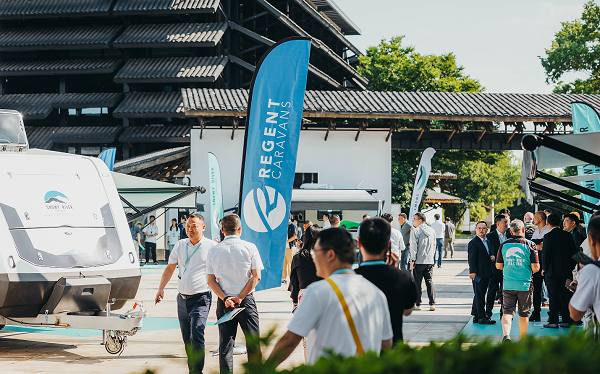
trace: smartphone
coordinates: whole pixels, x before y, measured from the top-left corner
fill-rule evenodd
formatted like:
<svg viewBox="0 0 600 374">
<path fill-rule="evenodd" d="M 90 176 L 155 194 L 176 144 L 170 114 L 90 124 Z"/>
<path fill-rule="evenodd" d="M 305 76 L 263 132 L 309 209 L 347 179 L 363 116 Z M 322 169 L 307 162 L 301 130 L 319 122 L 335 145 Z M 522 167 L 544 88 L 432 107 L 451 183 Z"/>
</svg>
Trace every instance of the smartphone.
<svg viewBox="0 0 600 374">
<path fill-rule="evenodd" d="M 479 283 L 481 280 L 481 278 L 480 277 L 476 275 L 474 279 L 475 281 L 475 282 Z"/>
<path fill-rule="evenodd" d="M 570 291 L 575 292 L 577 287 L 577 284 L 571 285 L 572 280 L 571 279 L 567 279 L 566 282 L 565 287 L 570 290 Z"/>
</svg>

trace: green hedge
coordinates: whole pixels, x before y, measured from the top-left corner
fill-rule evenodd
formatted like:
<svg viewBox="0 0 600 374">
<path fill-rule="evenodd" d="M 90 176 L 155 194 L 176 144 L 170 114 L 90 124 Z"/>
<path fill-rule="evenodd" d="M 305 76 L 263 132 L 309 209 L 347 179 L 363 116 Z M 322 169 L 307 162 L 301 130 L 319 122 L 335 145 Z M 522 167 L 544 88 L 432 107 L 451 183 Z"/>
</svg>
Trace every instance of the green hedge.
<svg viewBox="0 0 600 374">
<path fill-rule="evenodd" d="M 334 355 L 321 359 L 312 366 L 302 365 L 291 370 L 280 371 L 280 373 L 306 374 L 367 373 L 371 374 L 384 373 L 429 374 L 553 374 L 563 373 L 586 374 L 600 374 L 600 344 L 582 332 L 573 332 L 568 336 L 555 338 L 551 337 L 529 337 L 525 340 L 501 343 L 485 340 L 475 344 L 468 343 L 463 335 L 444 343 L 434 343 L 421 347 L 414 347 L 404 344 L 400 344 L 380 356 L 370 353 L 361 358 L 355 357 L 345 358 Z M 245 372 L 251 374 L 267 374 L 277 372 L 274 368 L 261 363 L 245 364 Z"/>
</svg>

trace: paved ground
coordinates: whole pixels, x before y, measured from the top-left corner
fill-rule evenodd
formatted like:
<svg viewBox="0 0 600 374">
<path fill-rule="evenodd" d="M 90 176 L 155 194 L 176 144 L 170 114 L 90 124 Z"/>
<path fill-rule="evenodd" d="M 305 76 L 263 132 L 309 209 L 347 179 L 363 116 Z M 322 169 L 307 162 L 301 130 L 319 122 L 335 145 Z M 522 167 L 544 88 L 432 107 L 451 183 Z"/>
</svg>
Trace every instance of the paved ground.
<svg viewBox="0 0 600 374">
<path fill-rule="evenodd" d="M 142 267 L 143 278 L 137 298 L 144 301 L 151 317 L 144 320 L 145 327 L 135 336 L 130 338 L 128 346 L 120 357 L 109 355 L 100 344 L 101 334 L 94 331 L 12 327 L 7 327 L 0 332 L 0 373 L 141 373 L 150 368 L 159 373 L 187 373 L 186 359 L 176 317 L 176 277 L 168 284 L 165 301 L 155 307 L 152 302 L 164 265 Z M 420 345 L 452 338 L 467 326 L 466 332 L 472 335 L 490 335 L 498 338 L 498 326 L 485 327 L 469 324 L 471 303 L 473 295 L 466 262 L 466 239 L 459 239 L 456 243 L 456 251 L 453 259 L 445 259 L 441 269 L 434 270 L 437 298 L 435 311 L 424 310 L 415 312 L 404 320 L 404 338 L 411 344 Z M 261 332 L 265 332 L 272 328 L 276 328 L 276 337 L 284 333 L 291 316 L 291 300 L 284 286 L 277 289 L 255 293 L 260 314 Z M 218 332 L 216 327 L 208 326 L 206 332 L 207 351 L 217 350 Z M 299 347 L 294 353 L 280 368 L 288 368 L 303 363 L 303 351 Z M 207 354 L 205 371 L 210 373 L 218 371 L 218 357 Z M 241 364 L 246 361 L 246 355 L 234 356 L 237 373 L 241 372 Z M 208 322 L 216 322 L 215 301 Z M 427 296 L 423 285 L 423 303 L 427 306 Z M 237 341 L 241 344 L 245 341 L 240 330 Z M 271 350 L 273 343 L 263 352 L 267 354 Z"/>
</svg>

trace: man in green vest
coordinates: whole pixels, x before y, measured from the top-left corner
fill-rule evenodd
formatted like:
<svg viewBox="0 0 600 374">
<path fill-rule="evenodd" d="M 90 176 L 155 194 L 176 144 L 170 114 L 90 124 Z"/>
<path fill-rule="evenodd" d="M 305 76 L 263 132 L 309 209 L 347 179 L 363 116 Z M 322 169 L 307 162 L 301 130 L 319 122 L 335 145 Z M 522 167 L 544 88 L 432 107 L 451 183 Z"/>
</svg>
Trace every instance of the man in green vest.
<svg viewBox="0 0 600 374">
<path fill-rule="evenodd" d="M 496 257 L 496 266 L 499 270 L 503 270 L 503 313 L 502 320 L 503 340 L 510 340 L 510 334 L 513 316 L 518 303 L 519 325 L 520 335 L 522 339 L 526 336 L 529 322 L 529 317 L 532 306 L 533 285 L 532 280 L 532 274 L 540 270 L 538 254 L 535 244 L 525 238 L 525 225 L 521 220 L 515 219 L 510 224 L 510 230 L 513 237 L 505 241 L 500 248 Z"/>
</svg>

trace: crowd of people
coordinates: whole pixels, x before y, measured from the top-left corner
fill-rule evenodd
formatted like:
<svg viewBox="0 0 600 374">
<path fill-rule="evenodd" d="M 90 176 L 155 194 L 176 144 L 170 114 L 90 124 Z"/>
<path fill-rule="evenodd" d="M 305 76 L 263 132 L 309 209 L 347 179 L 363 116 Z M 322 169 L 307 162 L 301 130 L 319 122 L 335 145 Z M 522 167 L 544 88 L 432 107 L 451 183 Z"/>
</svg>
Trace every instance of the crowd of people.
<svg viewBox="0 0 600 374">
<path fill-rule="evenodd" d="M 468 243 L 468 259 L 470 278 L 473 284 L 474 295 L 472 309 L 473 323 L 492 324 L 498 322 L 492 318 L 494 303 L 497 298 L 500 303 L 500 319 L 502 324 L 503 340 L 510 340 L 511 323 L 515 312 L 519 314 L 519 327 L 521 338 L 527 334 L 529 322 L 543 320 L 541 314 L 543 294 L 548 293 L 549 309 L 547 321 L 542 327 L 551 329 L 568 328 L 574 324 L 589 323 L 593 317 L 590 308 L 592 304 L 600 302 L 598 268 L 579 262 L 575 258 L 580 251 L 590 263 L 599 258 L 591 249 L 596 242 L 595 234 L 600 240 L 600 214 L 595 213 L 588 225 L 588 234 L 580 223 L 580 215 L 575 212 L 568 213 L 562 221 L 559 215 L 548 210 L 525 214 L 523 220 L 510 218 L 510 211 L 505 209 L 494 217 L 493 229 L 490 233 L 484 220 L 476 224 L 476 236 Z M 587 275 L 583 279 L 584 287 L 579 287 L 582 273 Z"/>
<path fill-rule="evenodd" d="M 285 332 L 275 345 L 267 361 L 275 365 L 284 361 L 302 341 L 306 363 L 311 364 L 330 351 L 347 356 L 360 355 L 368 351 L 381 352 L 403 340 L 402 319 L 422 307 L 422 282 L 426 286 L 429 310 L 435 311 L 434 267 L 442 267 L 442 258 L 454 255 L 453 241 L 456 229 L 448 217 L 443 224 L 437 214 L 431 225 L 427 224 L 425 214 L 418 212 L 409 226 L 405 213 L 397 217 L 400 229 L 392 228 L 394 217 L 388 213 L 375 218 L 364 215 L 354 239 L 348 230 L 339 227 L 341 218 L 334 214 L 327 217 L 323 227 L 306 220 L 301 230 L 290 215 L 283 273 L 292 301 L 292 319 Z M 526 335 L 529 321 L 540 321 L 543 294 L 547 292 L 550 310 L 545 328 L 567 327 L 583 319 L 592 325 L 593 306 L 600 307 L 600 263 L 589 266 L 600 254 L 600 217 L 593 217 L 587 228 L 587 238 L 577 215 L 571 212 L 562 222 L 558 215 L 542 211 L 526 214 L 523 220 L 510 218 L 509 210 L 502 210 L 494 219 L 493 231 L 489 232 L 487 224 L 482 221 L 476 224 L 476 236 L 468 243 L 468 265 L 474 293 L 472 312 L 474 324 L 495 324 L 493 317 L 495 299 L 500 301 L 500 319 L 505 340 L 509 340 L 513 315 L 518 312 L 521 335 Z M 259 316 L 253 292 L 261 278 L 262 262 L 257 246 L 241 239 L 241 219 L 236 215 L 227 215 L 222 219 L 220 240 L 210 240 L 204 236 L 205 224 L 201 213 L 192 213 L 185 223 L 186 238 L 172 236 L 169 259 L 160 281 L 155 300 L 158 304 L 165 296 L 165 287 L 178 269 L 177 311 L 183 340 L 188 354 L 190 372 L 199 373 L 204 369 L 204 332 L 214 293 L 217 298 L 217 319 L 236 308 L 243 308 L 240 313 L 219 325 L 219 363 L 221 372 L 233 372 L 233 351 L 238 325 L 246 337 L 248 360 L 261 360 L 259 343 L 254 337 L 259 335 Z M 573 259 L 580 246 L 590 261 L 583 264 Z"/>
</svg>

